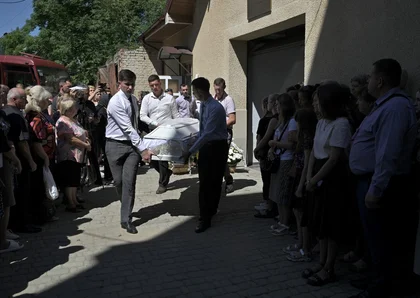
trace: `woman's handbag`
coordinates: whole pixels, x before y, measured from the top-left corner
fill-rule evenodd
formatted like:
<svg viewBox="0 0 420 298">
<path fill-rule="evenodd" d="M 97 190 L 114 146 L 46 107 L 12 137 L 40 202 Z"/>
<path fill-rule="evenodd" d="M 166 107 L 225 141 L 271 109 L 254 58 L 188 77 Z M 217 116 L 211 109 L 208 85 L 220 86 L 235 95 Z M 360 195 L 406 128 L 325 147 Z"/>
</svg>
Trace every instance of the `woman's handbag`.
<svg viewBox="0 0 420 298">
<path fill-rule="evenodd" d="M 275 158 L 271 159 L 267 157 L 263 160 L 260 161 L 262 170 L 265 171 L 273 173 L 277 173 L 278 170 L 280 166 L 281 155 L 287 150 L 283 148 L 284 149 L 281 149 L 279 154 L 274 153 L 274 157 Z M 281 140 L 289 124 L 289 120 L 282 130 L 282 131 L 279 137 L 276 141 L 277 141 Z"/>
</svg>

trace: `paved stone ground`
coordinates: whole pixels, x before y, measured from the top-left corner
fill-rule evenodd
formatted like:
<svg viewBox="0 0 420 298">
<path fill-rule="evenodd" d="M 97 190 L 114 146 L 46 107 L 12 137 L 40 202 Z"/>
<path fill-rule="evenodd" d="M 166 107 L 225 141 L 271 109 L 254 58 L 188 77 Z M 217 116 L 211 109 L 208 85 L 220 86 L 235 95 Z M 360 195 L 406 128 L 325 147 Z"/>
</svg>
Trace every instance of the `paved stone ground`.
<svg viewBox="0 0 420 298">
<path fill-rule="evenodd" d="M 119 203 L 112 188 L 93 189 L 83 194 L 87 200 L 85 212 L 76 215 L 63 212 L 64 207 L 60 206 L 59 213 L 60 221 L 45 226 L 45 231 L 36 235 L 21 235 L 26 248 L 18 252 L 0 256 L 0 297 L 146 297 L 299 297 L 347 297 L 356 292 L 348 285 L 349 273 L 344 265 L 338 264 L 338 282 L 321 288 L 309 287 L 299 275 L 308 264 L 290 263 L 282 252 L 282 248 L 294 242 L 293 236 L 274 237 L 267 231 L 273 221 L 269 219 L 254 219 L 252 208 L 261 198 L 261 185 L 259 172 L 253 169 L 234 174 L 236 191 L 221 199 L 220 212 L 214 219 L 212 228 L 202 234 L 194 234 L 198 206 L 197 197 L 198 190 L 197 175 L 173 176 L 168 193 L 159 196 L 154 193 L 157 187 L 157 173 L 143 168 L 139 171 L 135 209 L 139 235 L 129 235 L 119 227 Z"/>
</svg>

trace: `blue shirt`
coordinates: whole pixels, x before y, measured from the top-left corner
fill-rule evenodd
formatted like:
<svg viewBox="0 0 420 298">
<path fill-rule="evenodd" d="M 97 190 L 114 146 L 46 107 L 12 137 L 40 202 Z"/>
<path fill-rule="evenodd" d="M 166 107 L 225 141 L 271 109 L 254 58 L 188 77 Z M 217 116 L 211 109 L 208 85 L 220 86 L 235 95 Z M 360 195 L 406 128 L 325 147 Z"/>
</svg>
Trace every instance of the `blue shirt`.
<svg viewBox="0 0 420 298">
<path fill-rule="evenodd" d="M 197 151 L 205 144 L 211 141 L 222 140 L 227 140 L 228 135 L 227 131 L 226 118 L 225 111 L 222 105 L 211 96 L 207 100 L 201 102 L 200 111 L 200 130 L 199 137 L 190 150 L 190 153 L 193 153 Z"/>
<path fill-rule="evenodd" d="M 376 100 L 373 110 L 363 121 L 359 128 L 354 135 L 349 158 L 350 168 L 354 174 L 359 175 L 373 173 L 372 181 L 368 193 L 377 197 L 381 197 L 386 189 L 392 176 L 406 174 L 410 172 L 412 155 L 415 144 L 417 128 L 415 110 L 410 100 L 401 96 L 394 97 L 385 102 L 384 101 L 393 94 L 405 94 L 398 88 L 394 88 L 381 97 Z"/>
</svg>

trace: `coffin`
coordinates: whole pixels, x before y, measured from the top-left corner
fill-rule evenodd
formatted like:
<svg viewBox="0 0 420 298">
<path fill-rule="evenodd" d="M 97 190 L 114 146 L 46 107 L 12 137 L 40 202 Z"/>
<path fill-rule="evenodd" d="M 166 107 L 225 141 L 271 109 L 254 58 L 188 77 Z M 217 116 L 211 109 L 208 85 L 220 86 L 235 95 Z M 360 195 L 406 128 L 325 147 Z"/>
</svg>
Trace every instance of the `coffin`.
<svg viewBox="0 0 420 298">
<path fill-rule="evenodd" d="M 175 163 L 179 163 L 183 162 L 180 158 L 186 151 L 187 153 L 198 137 L 199 129 L 199 120 L 190 118 L 178 118 L 176 119 L 169 119 L 144 137 L 144 141 L 154 153 L 151 160 L 170 161 Z"/>
</svg>

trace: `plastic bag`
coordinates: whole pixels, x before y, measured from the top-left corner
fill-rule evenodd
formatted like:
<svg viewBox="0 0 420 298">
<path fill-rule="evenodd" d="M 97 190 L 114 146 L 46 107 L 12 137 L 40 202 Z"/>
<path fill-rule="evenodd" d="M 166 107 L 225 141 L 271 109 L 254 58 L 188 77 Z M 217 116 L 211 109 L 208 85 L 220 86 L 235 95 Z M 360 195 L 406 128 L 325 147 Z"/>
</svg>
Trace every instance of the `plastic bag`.
<svg viewBox="0 0 420 298">
<path fill-rule="evenodd" d="M 43 167 L 43 176 L 46 193 L 47 197 L 52 200 L 56 200 L 59 196 L 59 193 L 57 188 L 53 177 L 51 172 L 48 167 Z"/>
</svg>

